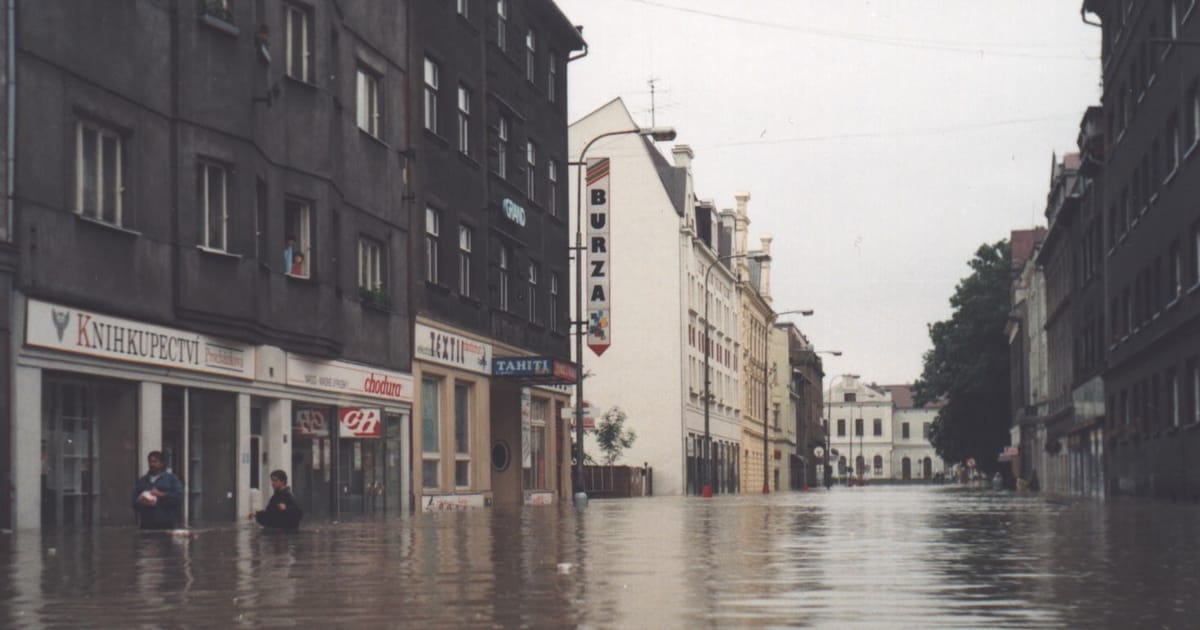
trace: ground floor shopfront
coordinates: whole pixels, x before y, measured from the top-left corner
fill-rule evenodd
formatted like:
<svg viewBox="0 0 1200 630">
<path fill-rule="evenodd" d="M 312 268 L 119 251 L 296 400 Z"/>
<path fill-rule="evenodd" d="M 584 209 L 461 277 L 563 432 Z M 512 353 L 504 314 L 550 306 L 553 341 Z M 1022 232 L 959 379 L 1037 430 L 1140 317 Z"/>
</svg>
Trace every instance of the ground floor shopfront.
<svg viewBox="0 0 1200 630">
<path fill-rule="evenodd" d="M 310 519 L 334 519 L 366 514 L 406 511 L 410 505 L 408 443 L 413 386 L 411 375 L 359 364 L 295 355 L 270 346 L 252 346 L 58 304 L 29 300 L 23 303 L 14 336 L 12 419 L 10 423 L 13 523 L 16 528 L 136 525 L 130 493 L 150 451 L 161 451 L 186 490 L 181 514 L 186 525 L 231 522 L 260 507 L 271 491 L 268 476 L 275 468 L 289 473 L 293 490 Z"/>
<path fill-rule="evenodd" d="M 570 498 L 570 426 L 563 416 L 573 390 L 563 384 L 574 381 L 574 366 L 561 360 L 530 356 L 521 351 L 440 322 L 419 318 L 415 327 L 413 371 L 417 385 L 416 414 L 413 437 L 419 464 L 414 467 L 414 491 L 419 509 L 437 510 L 492 506 L 511 507 L 526 504 L 550 504 Z"/>
</svg>

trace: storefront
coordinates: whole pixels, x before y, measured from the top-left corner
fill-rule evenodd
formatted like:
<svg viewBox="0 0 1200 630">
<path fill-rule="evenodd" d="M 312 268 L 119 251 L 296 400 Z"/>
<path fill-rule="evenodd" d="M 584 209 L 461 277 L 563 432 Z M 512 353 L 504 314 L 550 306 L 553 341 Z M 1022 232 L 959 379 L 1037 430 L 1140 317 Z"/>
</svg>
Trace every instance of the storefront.
<svg viewBox="0 0 1200 630">
<path fill-rule="evenodd" d="M 129 502 L 133 482 L 144 472 L 146 453 L 162 450 L 168 467 L 183 481 L 187 498 L 182 507 L 185 524 L 228 523 L 258 507 L 270 492 L 268 477 L 270 470 L 283 468 L 312 499 L 302 503 L 313 517 L 405 510 L 408 464 L 405 443 L 413 390 L 411 376 L 348 363 L 299 357 L 270 346 L 252 346 L 63 305 L 26 299 L 17 330 L 25 331 L 14 369 L 13 502 L 16 528 L 135 525 L 135 517 Z M 292 438 L 295 425 L 313 409 L 324 409 L 329 422 L 351 429 L 304 443 Z M 311 481 L 300 482 L 297 474 L 324 479 L 327 485 L 317 489 Z M 319 466 L 318 473 L 295 465 L 298 459 Z"/>
<path fill-rule="evenodd" d="M 493 451 L 506 444 L 520 444 L 520 449 L 506 458 L 512 463 L 506 469 L 493 465 L 493 481 L 497 505 L 546 505 L 570 498 L 570 438 L 563 410 L 569 403 L 576 372 L 575 364 L 548 357 L 518 356 L 495 357 L 492 366 L 494 399 L 499 403 L 492 408 Z M 512 422 L 512 399 L 516 399 L 517 423 Z"/>
</svg>

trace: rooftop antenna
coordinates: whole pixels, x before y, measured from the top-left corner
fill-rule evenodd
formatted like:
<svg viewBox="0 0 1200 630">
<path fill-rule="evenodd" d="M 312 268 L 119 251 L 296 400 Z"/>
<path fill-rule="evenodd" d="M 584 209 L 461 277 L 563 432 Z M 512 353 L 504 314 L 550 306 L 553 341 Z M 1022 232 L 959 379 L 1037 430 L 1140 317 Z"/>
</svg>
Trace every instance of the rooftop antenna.
<svg viewBox="0 0 1200 630">
<path fill-rule="evenodd" d="M 651 127 L 656 127 L 656 115 L 655 92 L 655 85 L 658 79 L 652 76 L 648 81 L 650 89 L 651 105 L 650 109 L 651 117 Z"/>
</svg>

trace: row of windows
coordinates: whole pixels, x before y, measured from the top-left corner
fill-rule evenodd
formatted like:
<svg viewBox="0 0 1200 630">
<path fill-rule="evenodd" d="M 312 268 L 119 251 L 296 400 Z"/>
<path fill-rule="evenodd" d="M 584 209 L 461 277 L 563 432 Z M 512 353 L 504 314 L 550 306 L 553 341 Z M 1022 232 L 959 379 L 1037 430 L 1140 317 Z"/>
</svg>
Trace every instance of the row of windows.
<svg viewBox="0 0 1200 630">
<path fill-rule="evenodd" d="M 124 153 L 125 139 L 120 131 L 89 121 L 79 121 L 76 126 L 76 155 L 75 210 L 81 217 L 125 229 L 134 229 L 132 215 L 125 206 L 126 157 Z M 235 202 L 232 164 L 202 156 L 197 156 L 195 196 L 199 217 L 197 244 L 206 251 L 239 255 L 248 254 L 234 245 L 239 209 Z M 312 255 L 316 245 L 311 201 L 289 196 L 283 201 L 284 229 L 282 248 L 282 272 L 298 278 L 312 278 L 316 262 Z M 386 247 L 383 242 L 367 236 L 359 236 L 357 244 L 358 286 L 365 291 L 378 292 L 386 287 Z M 268 262 L 269 247 L 267 228 L 270 212 L 265 181 L 256 178 L 253 257 Z"/>
<path fill-rule="evenodd" d="M 442 234 L 442 211 L 428 206 L 425 212 L 425 259 L 426 281 L 433 284 L 441 284 L 443 279 L 440 266 Z M 471 274 L 474 236 L 474 227 L 461 223 L 458 227 L 458 292 L 460 296 L 473 297 L 475 292 L 474 280 Z M 511 312 L 513 299 L 514 254 L 507 245 L 500 245 L 497 267 L 499 278 L 497 305 L 500 310 Z M 525 281 L 527 285 L 526 300 L 527 306 L 526 315 L 529 322 L 540 325 L 544 323 L 539 307 L 541 303 L 539 293 L 543 284 L 543 275 L 540 263 L 530 260 L 526 268 Z M 557 332 L 561 329 L 560 274 L 551 271 L 545 279 L 546 303 L 549 314 L 549 330 Z"/>
<path fill-rule="evenodd" d="M 525 35 L 522 59 L 524 65 L 526 81 L 537 86 L 540 70 L 538 60 L 539 37 L 533 28 L 527 28 Z M 509 53 L 510 44 L 509 33 L 511 29 L 509 0 L 494 0 L 496 31 L 494 43 L 505 54 Z M 561 62 L 558 53 L 548 49 L 545 60 L 545 91 L 547 100 L 553 103 L 558 102 L 560 89 L 559 72 Z M 471 9 L 472 0 L 456 0 L 456 13 L 464 19 L 470 21 L 474 12 Z"/>
<path fill-rule="evenodd" d="M 1150 432 L 1178 427 L 1184 424 L 1200 424 L 1200 357 L 1194 356 L 1187 360 L 1182 374 L 1173 366 L 1160 374 L 1156 373 L 1108 397 L 1108 408 L 1114 410 L 1109 416 L 1110 429 L 1124 428 L 1128 430 Z M 1187 399 L 1183 398 L 1186 390 Z"/>
<path fill-rule="evenodd" d="M 713 373 L 714 368 L 709 365 L 710 379 L 709 385 L 710 402 L 733 412 L 733 397 L 737 387 L 736 376 L 729 374 Z M 702 398 L 704 390 L 704 367 L 703 360 L 695 357 L 689 357 L 689 392 L 693 398 Z"/>
<path fill-rule="evenodd" d="M 883 436 L 883 420 L 876 417 L 873 421 L 873 436 Z M 846 437 L 846 419 L 837 419 L 837 437 Z M 863 436 L 864 426 L 864 419 L 859 418 L 854 420 L 855 424 L 855 436 L 859 437 Z M 910 439 L 910 423 L 904 421 L 901 425 L 902 439 Z M 928 439 L 931 425 L 928 423 L 923 423 L 922 428 L 923 432 L 922 437 Z"/>
<path fill-rule="evenodd" d="M 527 138 L 524 144 L 523 166 L 525 191 L 529 199 L 544 206 L 551 216 L 558 216 L 559 176 L 559 161 L 550 157 L 541 158 L 537 143 Z M 443 134 L 443 128 L 439 118 L 442 65 L 428 55 L 424 61 L 424 92 L 423 101 L 425 129 L 435 134 Z M 471 134 L 474 93 L 468 86 L 460 83 L 457 89 L 457 118 L 455 128 L 457 136 L 457 151 L 474 159 L 476 150 L 472 145 Z M 501 115 L 497 120 L 495 131 L 495 174 L 507 180 L 510 174 L 509 162 L 513 147 L 510 142 L 511 123 L 508 117 Z M 544 176 L 544 180 L 539 184 L 539 179 Z"/>
<path fill-rule="evenodd" d="M 738 370 L 737 352 L 735 347 L 715 338 L 710 332 L 708 349 L 710 360 L 733 370 Z M 705 339 L 703 331 L 698 330 L 695 325 L 689 324 L 688 328 L 689 334 L 689 346 L 698 350 L 702 355 L 705 351 L 704 345 Z"/>
<path fill-rule="evenodd" d="M 1189 237 L 1191 254 L 1185 264 L 1183 245 L 1179 239 L 1172 241 L 1168 248 L 1165 261 L 1162 256 L 1157 256 L 1139 271 L 1132 282 L 1126 285 L 1109 303 L 1109 316 L 1111 337 L 1114 344 L 1139 331 L 1162 313 L 1164 309 L 1173 306 L 1182 296 L 1185 285 L 1200 286 L 1200 220 L 1192 224 Z"/>
</svg>

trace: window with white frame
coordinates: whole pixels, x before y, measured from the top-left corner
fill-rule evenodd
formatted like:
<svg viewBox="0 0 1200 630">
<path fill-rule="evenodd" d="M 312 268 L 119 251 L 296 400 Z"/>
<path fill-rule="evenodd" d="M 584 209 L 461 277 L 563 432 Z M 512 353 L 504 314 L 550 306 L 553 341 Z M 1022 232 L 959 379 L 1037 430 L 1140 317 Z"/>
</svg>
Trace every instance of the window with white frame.
<svg viewBox="0 0 1200 630">
<path fill-rule="evenodd" d="M 1174 428 L 1181 425 L 1180 386 L 1178 376 L 1174 368 L 1168 371 L 1167 379 L 1168 395 L 1170 397 L 1168 401 L 1171 424 Z"/>
<path fill-rule="evenodd" d="M 470 0 L 456 0 L 456 10 L 458 14 L 465 18 L 469 18 L 469 4 Z"/>
<path fill-rule="evenodd" d="M 198 202 L 200 206 L 203 224 L 202 246 L 213 250 L 228 251 L 228 169 L 215 163 L 203 161 L 199 163 L 197 184 L 198 192 Z"/>
<path fill-rule="evenodd" d="M 523 469 L 524 475 L 524 490 L 540 490 L 547 489 L 546 443 L 546 426 L 549 415 L 549 400 L 533 396 L 530 402 L 530 414 L 531 418 L 529 450 L 530 454 L 529 465 Z"/>
<path fill-rule="evenodd" d="M 536 165 L 536 145 L 531 141 L 527 140 L 526 147 L 526 187 L 527 197 L 532 201 L 535 197 Z"/>
<path fill-rule="evenodd" d="M 536 37 L 535 33 L 532 29 L 527 31 L 526 40 L 526 77 L 529 82 L 533 83 L 536 79 Z"/>
<path fill-rule="evenodd" d="M 497 25 L 496 44 L 502 51 L 507 51 L 507 42 L 508 20 L 509 15 L 508 0 L 496 0 Z"/>
<path fill-rule="evenodd" d="M 1167 301 L 1169 302 L 1179 298 L 1182 293 L 1183 287 L 1183 283 L 1182 272 L 1183 272 L 1181 251 L 1179 241 L 1175 240 L 1169 247 L 1168 260 L 1168 272 Z"/>
<path fill-rule="evenodd" d="M 556 96 L 558 81 L 558 61 L 554 51 L 550 51 L 548 58 L 547 89 L 547 97 L 550 102 L 556 102 L 557 98 Z"/>
<path fill-rule="evenodd" d="M 537 289 L 539 280 L 540 270 L 539 266 L 535 261 L 530 261 L 528 268 L 528 288 L 527 292 L 528 312 L 528 321 L 532 323 L 537 323 Z"/>
<path fill-rule="evenodd" d="M 436 489 L 440 487 L 440 477 L 439 473 L 441 457 L 440 444 L 440 408 L 441 379 L 424 376 L 422 380 L 421 401 L 421 434 L 422 456 L 422 487 L 428 489 Z"/>
<path fill-rule="evenodd" d="M 470 474 L 470 461 L 471 457 L 470 440 L 470 416 L 471 384 L 456 381 L 454 391 L 454 430 L 455 452 L 455 488 L 466 488 L 471 485 Z"/>
<path fill-rule="evenodd" d="M 358 242 L 358 287 L 367 291 L 379 291 L 383 289 L 384 281 L 382 274 L 384 268 L 383 259 L 384 245 L 379 241 L 366 237 L 359 237 Z"/>
<path fill-rule="evenodd" d="M 498 298 L 500 311 L 508 311 L 510 307 L 510 259 L 511 255 L 508 246 L 501 245 L 499 249 L 499 259 L 498 263 L 499 279 L 499 293 Z"/>
<path fill-rule="evenodd" d="M 547 159 L 547 188 L 545 201 L 548 211 L 551 216 L 557 216 L 557 191 L 558 173 L 557 162 L 552 159 Z"/>
<path fill-rule="evenodd" d="M 213 17 L 232 24 L 234 20 L 233 11 L 234 0 L 205 0 L 201 5 L 201 12 L 205 15 Z"/>
<path fill-rule="evenodd" d="M 379 77 L 373 72 L 360 66 L 357 71 L 357 110 L 356 119 L 358 127 L 367 133 L 377 138 L 381 137 L 381 116 L 379 94 Z"/>
<path fill-rule="evenodd" d="M 284 5 L 285 13 L 285 72 L 289 77 L 309 83 L 313 83 L 311 44 L 312 46 L 310 12 L 297 6 L 289 3 Z"/>
<path fill-rule="evenodd" d="M 311 205 L 307 202 L 295 199 L 286 199 L 285 204 L 285 247 L 284 251 L 285 273 L 297 277 L 306 278 L 311 276 L 312 268 L 311 254 L 312 246 L 311 213 Z"/>
<path fill-rule="evenodd" d="M 1192 277 L 1192 281 L 1194 285 L 1200 285 L 1200 221 L 1193 224 L 1192 229 L 1193 254 Z"/>
<path fill-rule="evenodd" d="M 501 116 L 498 120 L 497 129 L 497 165 L 496 172 L 502 178 L 507 179 L 507 166 L 509 131 L 509 123 L 506 117 Z"/>
<path fill-rule="evenodd" d="M 126 225 L 123 205 L 124 195 L 123 148 L 122 137 L 114 130 L 81 120 L 76 126 L 76 210 L 81 216 L 118 226 Z"/>
<path fill-rule="evenodd" d="M 1173 114 L 1169 117 L 1168 122 L 1166 144 L 1166 161 L 1165 165 L 1166 177 L 1169 178 L 1173 175 L 1177 168 L 1181 154 L 1180 137 L 1177 116 Z"/>
<path fill-rule="evenodd" d="M 424 98 L 423 102 L 424 108 L 424 125 L 427 130 L 438 133 L 438 96 L 440 77 L 440 66 L 428 56 L 424 58 L 424 86 L 423 90 Z M 459 89 L 460 105 L 461 109 L 462 93 L 463 87 Z"/>
<path fill-rule="evenodd" d="M 458 88 L 458 148 L 460 152 L 466 155 L 470 155 L 470 124 L 471 102 L 471 91 L 466 87 L 460 84 Z"/>
<path fill-rule="evenodd" d="M 459 294 L 463 296 L 471 296 L 471 265 L 472 249 L 473 231 L 471 227 L 464 225 L 459 225 Z"/>
<path fill-rule="evenodd" d="M 1190 362 L 1190 370 L 1192 409 L 1192 423 L 1200 423 L 1200 361 L 1194 358 Z"/>
<path fill-rule="evenodd" d="M 551 331 L 557 332 L 559 329 L 559 274 L 551 272 L 549 279 L 549 326 Z"/>
<path fill-rule="evenodd" d="M 427 206 L 425 215 L 426 253 L 426 282 L 437 283 L 439 278 L 438 270 L 440 225 L 441 214 L 439 210 Z"/>
</svg>

